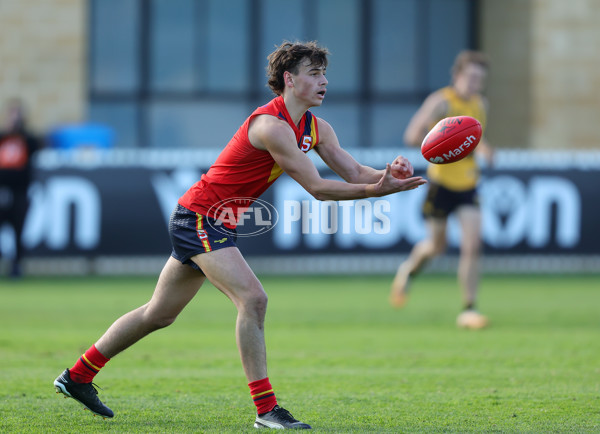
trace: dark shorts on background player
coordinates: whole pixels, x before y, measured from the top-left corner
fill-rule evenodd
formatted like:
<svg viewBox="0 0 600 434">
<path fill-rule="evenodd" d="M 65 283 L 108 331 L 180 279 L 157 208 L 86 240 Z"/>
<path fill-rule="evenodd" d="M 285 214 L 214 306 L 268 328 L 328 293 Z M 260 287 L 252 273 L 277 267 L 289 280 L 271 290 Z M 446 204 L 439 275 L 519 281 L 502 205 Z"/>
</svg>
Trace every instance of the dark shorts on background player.
<svg viewBox="0 0 600 434">
<path fill-rule="evenodd" d="M 479 206 L 479 199 L 476 189 L 472 189 L 464 191 L 453 191 L 443 187 L 438 184 L 430 183 L 425 201 L 423 207 L 423 215 L 427 218 L 445 218 L 459 207 L 465 205 Z"/>
<path fill-rule="evenodd" d="M 215 219 L 199 214 L 184 207 L 178 204 L 175 208 L 171 215 L 169 223 L 169 234 L 173 249 L 171 255 L 182 263 L 192 266 L 195 269 L 202 271 L 191 259 L 195 255 L 212 251 L 227 247 L 236 247 L 237 234 L 235 229 L 231 229 L 219 224 Z"/>
</svg>

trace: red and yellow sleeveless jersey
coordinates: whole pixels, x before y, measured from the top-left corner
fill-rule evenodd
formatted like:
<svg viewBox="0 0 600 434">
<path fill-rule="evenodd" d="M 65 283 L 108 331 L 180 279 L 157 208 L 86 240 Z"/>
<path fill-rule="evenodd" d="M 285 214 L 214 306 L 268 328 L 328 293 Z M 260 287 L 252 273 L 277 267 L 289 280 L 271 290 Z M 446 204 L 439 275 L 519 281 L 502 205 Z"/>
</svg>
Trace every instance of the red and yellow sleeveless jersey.
<svg viewBox="0 0 600 434">
<path fill-rule="evenodd" d="M 299 125 L 295 125 L 288 112 L 282 96 L 278 96 L 265 105 L 258 108 L 249 116 L 223 150 L 205 175 L 185 193 L 178 201 L 181 205 L 197 213 L 214 218 L 215 207 L 224 201 L 228 201 L 228 206 L 233 207 L 232 212 L 238 215 L 266 190 L 283 172 L 274 160 L 269 152 L 255 148 L 250 142 L 248 136 L 248 131 L 250 123 L 256 116 L 264 114 L 275 116 L 287 122 L 295 134 L 299 149 L 306 153 L 318 143 L 319 138 L 316 118 L 308 110 L 303 116 Z M 236 207 L 232 199 L 243 198 Z"/>
<path fill-rule="evenodd" d="M 476 187 L 479 176 L 479 169 L 473 152 L 470 155 L 459 161 L 453 163 L 441 165 L 437 164 L 430 164 L 427 171 L 428 178 L 433 182 L 453 191 L 464 191 L 472 189 Z M 467 100 L 462 99 L 452 86 L 441 88 L 438 92 L 442 94 L 448 105 L 448 109 L 445 117 L 462 116 L 470 116 L 478 120 L 481 124 L 483 129 L 485 129 L 486 119 L 486 114 L 484 105 L 480 96 L 476 94 Z M 429 127 L 432 128 L 440 120 L 437 120 Z"/>
</svg>

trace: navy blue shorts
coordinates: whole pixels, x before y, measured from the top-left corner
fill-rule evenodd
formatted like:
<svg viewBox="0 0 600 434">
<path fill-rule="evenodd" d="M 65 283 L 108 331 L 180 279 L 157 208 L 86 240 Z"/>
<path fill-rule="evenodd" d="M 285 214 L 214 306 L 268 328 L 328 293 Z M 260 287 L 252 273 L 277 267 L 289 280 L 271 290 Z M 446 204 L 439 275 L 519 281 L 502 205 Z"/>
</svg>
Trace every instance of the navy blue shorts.
<svg viewBox="0 0 600 434">
<path fill-rule="evenodd" d="M 230 229 L 217 223 L 215 219 L 199 214 L 184 207 L 178 204 L 175 208 L 171 215 L 169 223 L 169 234 L 172 245 L 172 251 L 171 256 L 183 263 L 191 266 L 195 269 L 202 271 L 191 259 L 195 255 L 209 252 L 223 248 L 228 247 L 236 246 L 237 233 L 235 229 Z"/>
<path fill-rule="evenodd" d="M 449 214 L 456 210 L 459 206 L 468 205 L 479 206 L 479 201 L 476 189 L 472 189 L 458 192 L 445 188 L 438 184 L 430 183 L 425 201 L 423 207 L 423 215 L 427 218 L 447 218 Z"/>
</svg>

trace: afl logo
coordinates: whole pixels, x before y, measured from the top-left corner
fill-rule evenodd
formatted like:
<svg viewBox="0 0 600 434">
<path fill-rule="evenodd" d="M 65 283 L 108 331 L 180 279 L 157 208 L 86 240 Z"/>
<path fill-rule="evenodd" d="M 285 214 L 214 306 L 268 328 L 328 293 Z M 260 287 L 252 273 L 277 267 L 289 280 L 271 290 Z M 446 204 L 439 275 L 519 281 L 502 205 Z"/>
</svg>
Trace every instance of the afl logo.
<svg viewBox="0 0 600 434">
<path fill-rule="evenodd" d="M 279 217 L 277 211 L 272 205 L 265 201 L 260 199 L 245 197 L 238 197 L 224 200 L 212 206 L 208 213 L 213 215 L 216 221 L 211 224 L 216 230 L 227 235 L 231 235 L 232 230 L 227 227 L 236 227 L 237 237 L 249 237 L 263 234 L 273 229 L 277 222 Z"/>
</svg>

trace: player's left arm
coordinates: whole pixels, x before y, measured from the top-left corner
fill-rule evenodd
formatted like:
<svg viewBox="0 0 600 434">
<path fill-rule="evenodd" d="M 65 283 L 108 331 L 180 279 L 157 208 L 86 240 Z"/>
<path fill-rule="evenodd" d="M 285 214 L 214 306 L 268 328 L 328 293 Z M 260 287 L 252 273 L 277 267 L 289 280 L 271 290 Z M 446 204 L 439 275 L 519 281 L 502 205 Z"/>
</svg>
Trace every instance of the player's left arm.
<svg viewBox="0 0 600 434">
<path fill-rule="evenodd" d="M 320 118 L 317 118 L 319 133 L 319 142 L 314 148 L 322 160 L 337 174 L 347 182 L 356 184 L 367 183 L 375 183 L 382 177 L 385 171 L 384 169 L 376 169 L 359 163 L 345 150 L 341 146 L 334 130 L 329 123 Z M 391 172 L 394 177 L 401 179 L 410 178 L 413 174 L 413 170 L 412 166 L 408 160 L 402 156 L 398 156 L 391 165 Z"/>
</svg>

